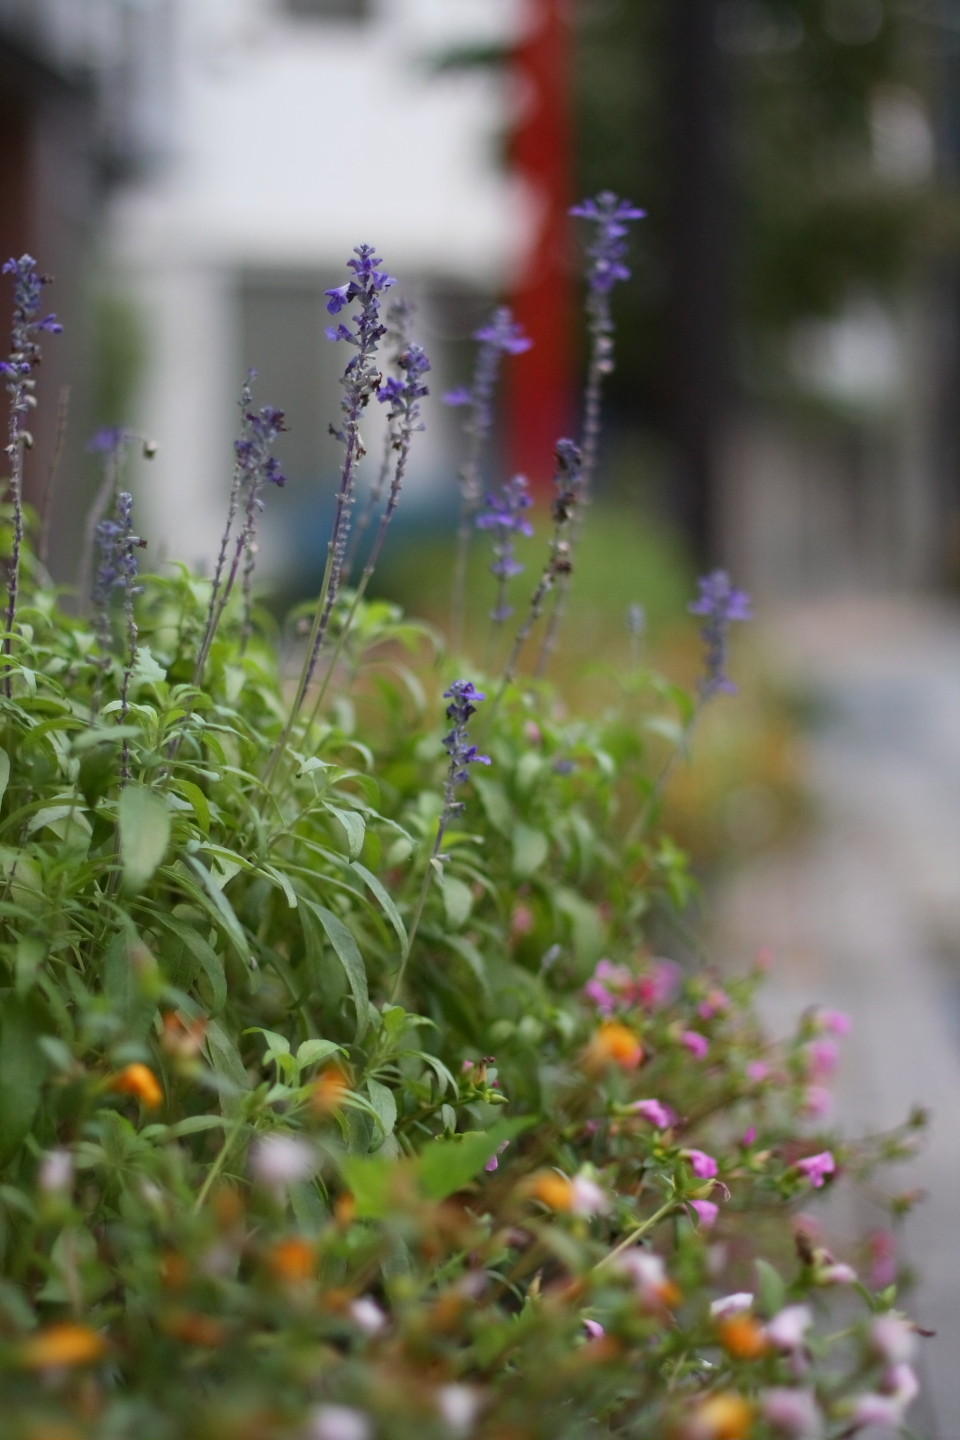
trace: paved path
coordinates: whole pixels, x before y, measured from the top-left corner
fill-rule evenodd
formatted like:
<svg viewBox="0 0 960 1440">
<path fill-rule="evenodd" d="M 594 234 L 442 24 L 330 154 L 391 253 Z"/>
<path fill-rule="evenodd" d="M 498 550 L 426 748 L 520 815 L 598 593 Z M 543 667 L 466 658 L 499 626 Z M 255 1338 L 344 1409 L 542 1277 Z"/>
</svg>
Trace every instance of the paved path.
<svg viewBox="0 0 960 1440">
<path fill-rule="evenodd" d="M 808 778 L 820 810 L 819 825 L 795 852 L 761 859 L 723 887 L 716 900 L 716 943 L 726 960 L 742 964 L 764 943 L 777 954 L 765 1004 L 768 1019 L 782 1034 L 797 1011 L 814 1002 L 842 1008 L 855 1018 L 836 1085 L 838 1122 L 850 1133 L 893 1126 L 918 1102 L 934 1115 L 921 1156 L 890 1173 L 898 1190 L 920 1185 L 930 1194 L 908 1223 L 908 1257 L 922 1277 L 908 1304 L 922 1325 L 938 1333 L 923 1346 L 924 1397 L 910 1412 L 911 1427 L 922 1440 L 960 1440 L 960 609 L 895 602 L 844 602 L 805 607 L 786 613 L 770 625 L 769 641 L 786 674 L 811 686 L 824 700 L 826 717 L 808 741 Z"/>
</svg>

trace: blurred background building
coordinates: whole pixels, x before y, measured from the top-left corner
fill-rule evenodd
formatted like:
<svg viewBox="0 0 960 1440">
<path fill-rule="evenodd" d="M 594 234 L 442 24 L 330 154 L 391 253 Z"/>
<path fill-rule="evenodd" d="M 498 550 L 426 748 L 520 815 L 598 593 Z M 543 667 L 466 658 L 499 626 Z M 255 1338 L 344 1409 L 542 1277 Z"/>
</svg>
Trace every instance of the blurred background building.
<svg viewBox="0 0 960 1440">
<path fill-rule="evenodd" d="M 616 296 L 620 328 L 604 469 L 608 494 L 678 531 L 697 560 L 725 559 L 752 588 L 771 593 L 953 584 L 958 564 L 958 218 L 960 3 L 956 0 L 0 0 L 0 229 L 7 254 L 31 248 L 57 277 L 57 303 L 69 326 L 47 376 L 47 413 L 67 371 L 73 383 L 58 569 L 70 572 L 70 532 L 92 479 L 80 442 L 97 424 L 133 421 L 160 441 L 158 460 L 139 477 L 146 527 L 164 552 L 203 562 L 217 541 L 239 385 L 248 365 L 258 368 L 260 400 L 283 405 L 291 420 L 283 457 L 291 481 L 267 538 L 275 565 L 308 578 L 322 542 L 323 496 L 337 458 L 326 427 L 335 416 L 338 350 L 324 339 L 323 289 L 338 280 L 353 243 L 369 238 L 421 306 L 420 331 L 436 358 L 435 395 L 469 367 L 467 338 L 495 297 L 509 297 L 540 343 L 512 372 L 505 407 L 509 438 L 502 457 L 546 484 L 551 436 L 575 423 L 577 240 L 563 216 L 571 198 L 609 185 L 650 210 L 635 245 L 634 281 Z M 435 403 L 411 491 L 438 524 L 452 511 L 457 449 L 452 417 Z M 42 491 L 52 440 L 32 458 L 34 494 Z"/>
</svg>

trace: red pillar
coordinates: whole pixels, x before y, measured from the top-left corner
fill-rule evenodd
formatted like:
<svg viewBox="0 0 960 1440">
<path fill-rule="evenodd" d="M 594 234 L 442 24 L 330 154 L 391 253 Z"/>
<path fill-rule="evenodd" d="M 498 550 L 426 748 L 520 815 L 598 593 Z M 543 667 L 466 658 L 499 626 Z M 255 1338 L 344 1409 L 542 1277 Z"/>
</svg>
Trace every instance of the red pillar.
<svg viewBox="0 0 960 1440">
<path fill-rule="evenodd" d="M 559 437 L 569 434 L 574 421 L 572 328 L 573 324 L 573 293 L 569 209 L 572 202 L 572 36 L 568 0 L 526 0 L 525 27 L 512 60 L 520 110 L 512 138 L 511 155 L 514 170 L 530 193 L 536 223 L 517 275 L 511 301 L 515 316 L 535 342 L 520 364 L 508 366 L 507 415 L 508 453 L 512 471 L 526 474 L 536 495 L 549 493 L 553 446 Z"/>
</svg>

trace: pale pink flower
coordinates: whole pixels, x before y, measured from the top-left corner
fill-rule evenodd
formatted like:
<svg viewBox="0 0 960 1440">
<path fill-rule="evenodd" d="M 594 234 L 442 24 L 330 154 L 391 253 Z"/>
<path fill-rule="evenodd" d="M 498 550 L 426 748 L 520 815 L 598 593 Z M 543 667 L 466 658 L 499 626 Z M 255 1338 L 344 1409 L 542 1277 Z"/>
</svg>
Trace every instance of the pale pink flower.
<svg viewBox="0 0 960 1440">
<path fill-rule="evenodd" d="M 69 1149 L 59 1148 L 45 1153 L 41 1161 L 37 1178 L 39 1189 L 47 1195 L 62 1194 L 68 1191 L 72 1183 L 74 1171 L 73 1157 Z"/>
<path fill-rule="evenodd" d="M 454 1436 L 465 1437 L 472 1431 L 482 1404 L 482 1394 L 474 1387 L 459 1383 L 449 1383 L 438 1388 L 434 1397 L 438 1412 Z"/>
<path fill-rule="evenodd" d="M 916 1334 L 914 1326 L 902 1316 L 893 1311 L 876 1317 L 871 1327 L 871 1340 L 873 1347 L 883 1360 L 892 1365 L 909 1362 L 913 1358 L 916 1348 Z"/>
<path fill-rule="evenodd" d="M 509 1141 L 504 1141 L 497 1149 L 497 1150 L 487 1161 L 484 1167 L 485 1171 L 490 1172 L 494 1172 L 498 1169 L 499 1163 L 499 1155 L 503 1153 L 509 1144 Z"/>
<path fill-rule="evenodd" d="M 724 1318 L 747 1311 L 752 1307 L 754 1299 L 752 1292 L 736 1292 L 711 1302 L 710 1313 L 713 1318 Z"/>
<path fill-rule="evenodd" d="M 291 1185 L 307 1179 L 313 1174 L 317 1166 L 317 1156 L 312 1146 L 305 1141 L 292 1135 L 273 1133 L 264 1136 L 255 1142 L 250 1151 L 250 1165 L 255 1179 L 266 1188 L 281 1194 Z"/>
<path fill-rule="evenodd" d="M 313 1440 L 370 1440 L 372 1429 L 369 1418 L 365 1413 L 355 1408 L 338 1405 L 321 1405 L 314 1410 L 311 1418 L 310 1433 Z"/>
<path fill-rule="evenodd" d="M 918 1396 L 920 1387 L 917 1377 L 910 1365 L 900 1361 L 889 1368 L 883 1378 L 883 1391 L 891 1395 L 900 1405 L 904 1411 L 909 1407 Z"/>
<path fill-rule="evenodd" d="M 766 1061 L 760 1060 L 754 1060 L 747 1063 L 746 1068 L 746 1074 L 748 1079 L 754 1083 L 760 1083 L 766 1080 L 770 1072 L 770 1068 Z"/>
<path fill-rule="evenodd" d="M 834 1041 L 828 1038 L 821 1038 L 809 1042 L 804 1048 L 807 1073 L 810 1079 L 815 1081 L 829 1078 L 835 1071 L 839 1057 L 838 1049 Z"/>
<path fill-rule="evenodd" d="M 813 1188 L 822 1188 L 825 1177 L 833 1174 L 837 1168 L 833 1155 L 829 1150 L 813 1156 L 798 1161 L 796 1167 L 804 1177 L 808 1179 Z"/>
<path fill-rule="evenodd" d="M 653 959 L 647 974 L 639 977 L 634 986 L 635 998 L 643 1005 L 652 1009 L 658 1009 L 670 1003 L 676 995 L 680 987 L 681 973 L 680 967 L 673 961 L 661 958 Z"/>
<path fill-rule="evenodd" d="M 797 1304 L 788 1306 L 778 1312 L 767 1324 L 766 1333 L 772 1344 L 783 1351 L 790 1352 L 800 1349 L 804 1344 L 805 1333 L 813 1323 L 812 1311 L 807 1305 Z"/>
<path fill-rule="evenodd" d="M 878 1291 L 884 1289 L 895 1282 L 897 1274 L 896 1239 L 892 1231 L 884 1229 L 873 1231 L 867 1238 L 871 1256 L 870 1286 Z"/>
<path fill-rule="evenodd" d="M 685 1031 L 681 1038 L 681 1043 L 693 1054 L 696 1059 L 702 1059 L 707 1055 L 709 1048 L 709 1042 L 703 1035 L 695 1031 Z"/>
<path fill-rule="evenodd" d="M 812 1391 L 778 1387 L 762 1392 L 759 1398 L 761 1414 L 768 1423 L 792 1440 L 818 1440 L 823 1431 L 822 1416 Z"/>
<path fill-rule="evenodd" d="M 605 1333 L 604 1327 L 597 1321 L 589 1318 L 585 1318 L 581 1321 L 590 1339 L 598 1339 L 604 1337 Z"/>
<path fill-rule="evenodd" d="M 902 1406 L 891 1396 L 868 1393 L 857 1397 L 854 1401 L 850 1416 L 851 1421 L 857 1426 L 876 1424 L 880 1425 L 899 1426 L 903 1418 Z"/>
<path fill-rule="evenodd" d="M 610 1202 L 606 1193 L 589 1174 L 581 1172 L 572 1178 L 572 1202 L 570 1208 L 573 1214 L 586 1217 L 607 1213 L 610 1208 Z"/>
<path fill-rule="evenodd" d="M 822 1285 L 844 1285 L 856 1283 L 858 1277 L 856 1271 L 848 1264 L 834 1261 L 831 1256 L 825 1265 L 817 1270 L 816 1275 L 817 1282 Z"/>
<path fill-rule="evenodd" d="M 695 1176 L 701 1179 L 711 1179 L 717 1175 L 718 1167 L 715 1159 L 701 1150 L 695 1149 L 688 1149 L 683 1152 L 684 1156 L 688 1159 Z"/>
<path fill-rule="evenodd" d="M 852 1027 L 852 1022 L 849 1016 L 844 1012 L 832 1009 L 822 1009 L 817 1013 L 816 1022 L 820 1029 L 842 1037 L 848 1034 Z"/>
<path fill-rule="evenodd" d="M 803 1111 L 809 1118 L 822 1119 L 831 1111 L 833 1101 L 831 1094 L 826 1088 L 815 1085 L 806 1086 L 803 1099 Z"/>
<path fill-rule="evenodd" d="M 662 1258 L 638 1246 L 625 1252 L 614 1262 L 618 1271 L 631 1279 L 642 1301 L 648 1305 L 658 1304 L 662 1302 L 670 1286 Z"/>
<path fill-rule="evenodd" d="M 709 1229 L 715 1224 L 719 1214 L 719 1208 L 715 1203 L 705 1200 L 693 1200 L 688 1203 L 690 1208 L 696 1212 L 702 1228 Z"/>
<path fill-rule="evenodd" d="M 638 1100 L 633 1104 L 632 1109 L 645 1120 L 657 1128 L 664 1129 L 672 1125 L 676 1119 L 673 1113 L 669 1108 L 656 1099 Z"/>
<path fill-rule="evenodd" d="M 387 1324 L 387 1317 L 377 1303 L 370 1296 L 364 1296 L 356 1299 L 349 1304 L 349 1313 L 356 1326 L 370 1336 L 378 1334 Z"/>
</svg>

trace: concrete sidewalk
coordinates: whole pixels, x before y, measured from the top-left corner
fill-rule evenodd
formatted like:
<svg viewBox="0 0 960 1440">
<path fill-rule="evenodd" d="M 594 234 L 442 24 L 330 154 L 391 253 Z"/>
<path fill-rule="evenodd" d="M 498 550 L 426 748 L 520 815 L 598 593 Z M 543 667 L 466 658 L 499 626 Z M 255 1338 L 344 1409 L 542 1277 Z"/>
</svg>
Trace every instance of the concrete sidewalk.
<svg viewBox="0 0 960 1440">
<path fill-rule="evenodd" d="M 920 1186 L 930 1194 L 908 1222 L 908 1259 L 920 1273 L 920 1284 L 906 1303 L 921 1325 L 938 1333 L 923 1344 L 921 1370 L 925 1393 L 909 1414 L 911 1429 L 924 1440 L 960 1440 L 960 609 L 895 602 L 845 602 L 808 606 L 786 612 L 769 626 L 769 645 L 787 677 L 810 687 L 824 702 L 826 717 L 807 742 L 807 775 L 821 818 L 813 834 L 791 853 L 762 858 L 721 887 L 713 906 L 713 948 L 725 963 L 743 967 L 761 945 L 772 946 L 776 957 L 764 1004 L 771 1028 L 783 1034 L 806 1005 L 822 1004 L 847 1010 L 854 1021 L 835 1086 L 838 1124 L 851 1135 L 896 1126 L 918 1102 L 933 1113 L 920 1157 L 889 1173 L 897 1191 Z"/>
</svg>

